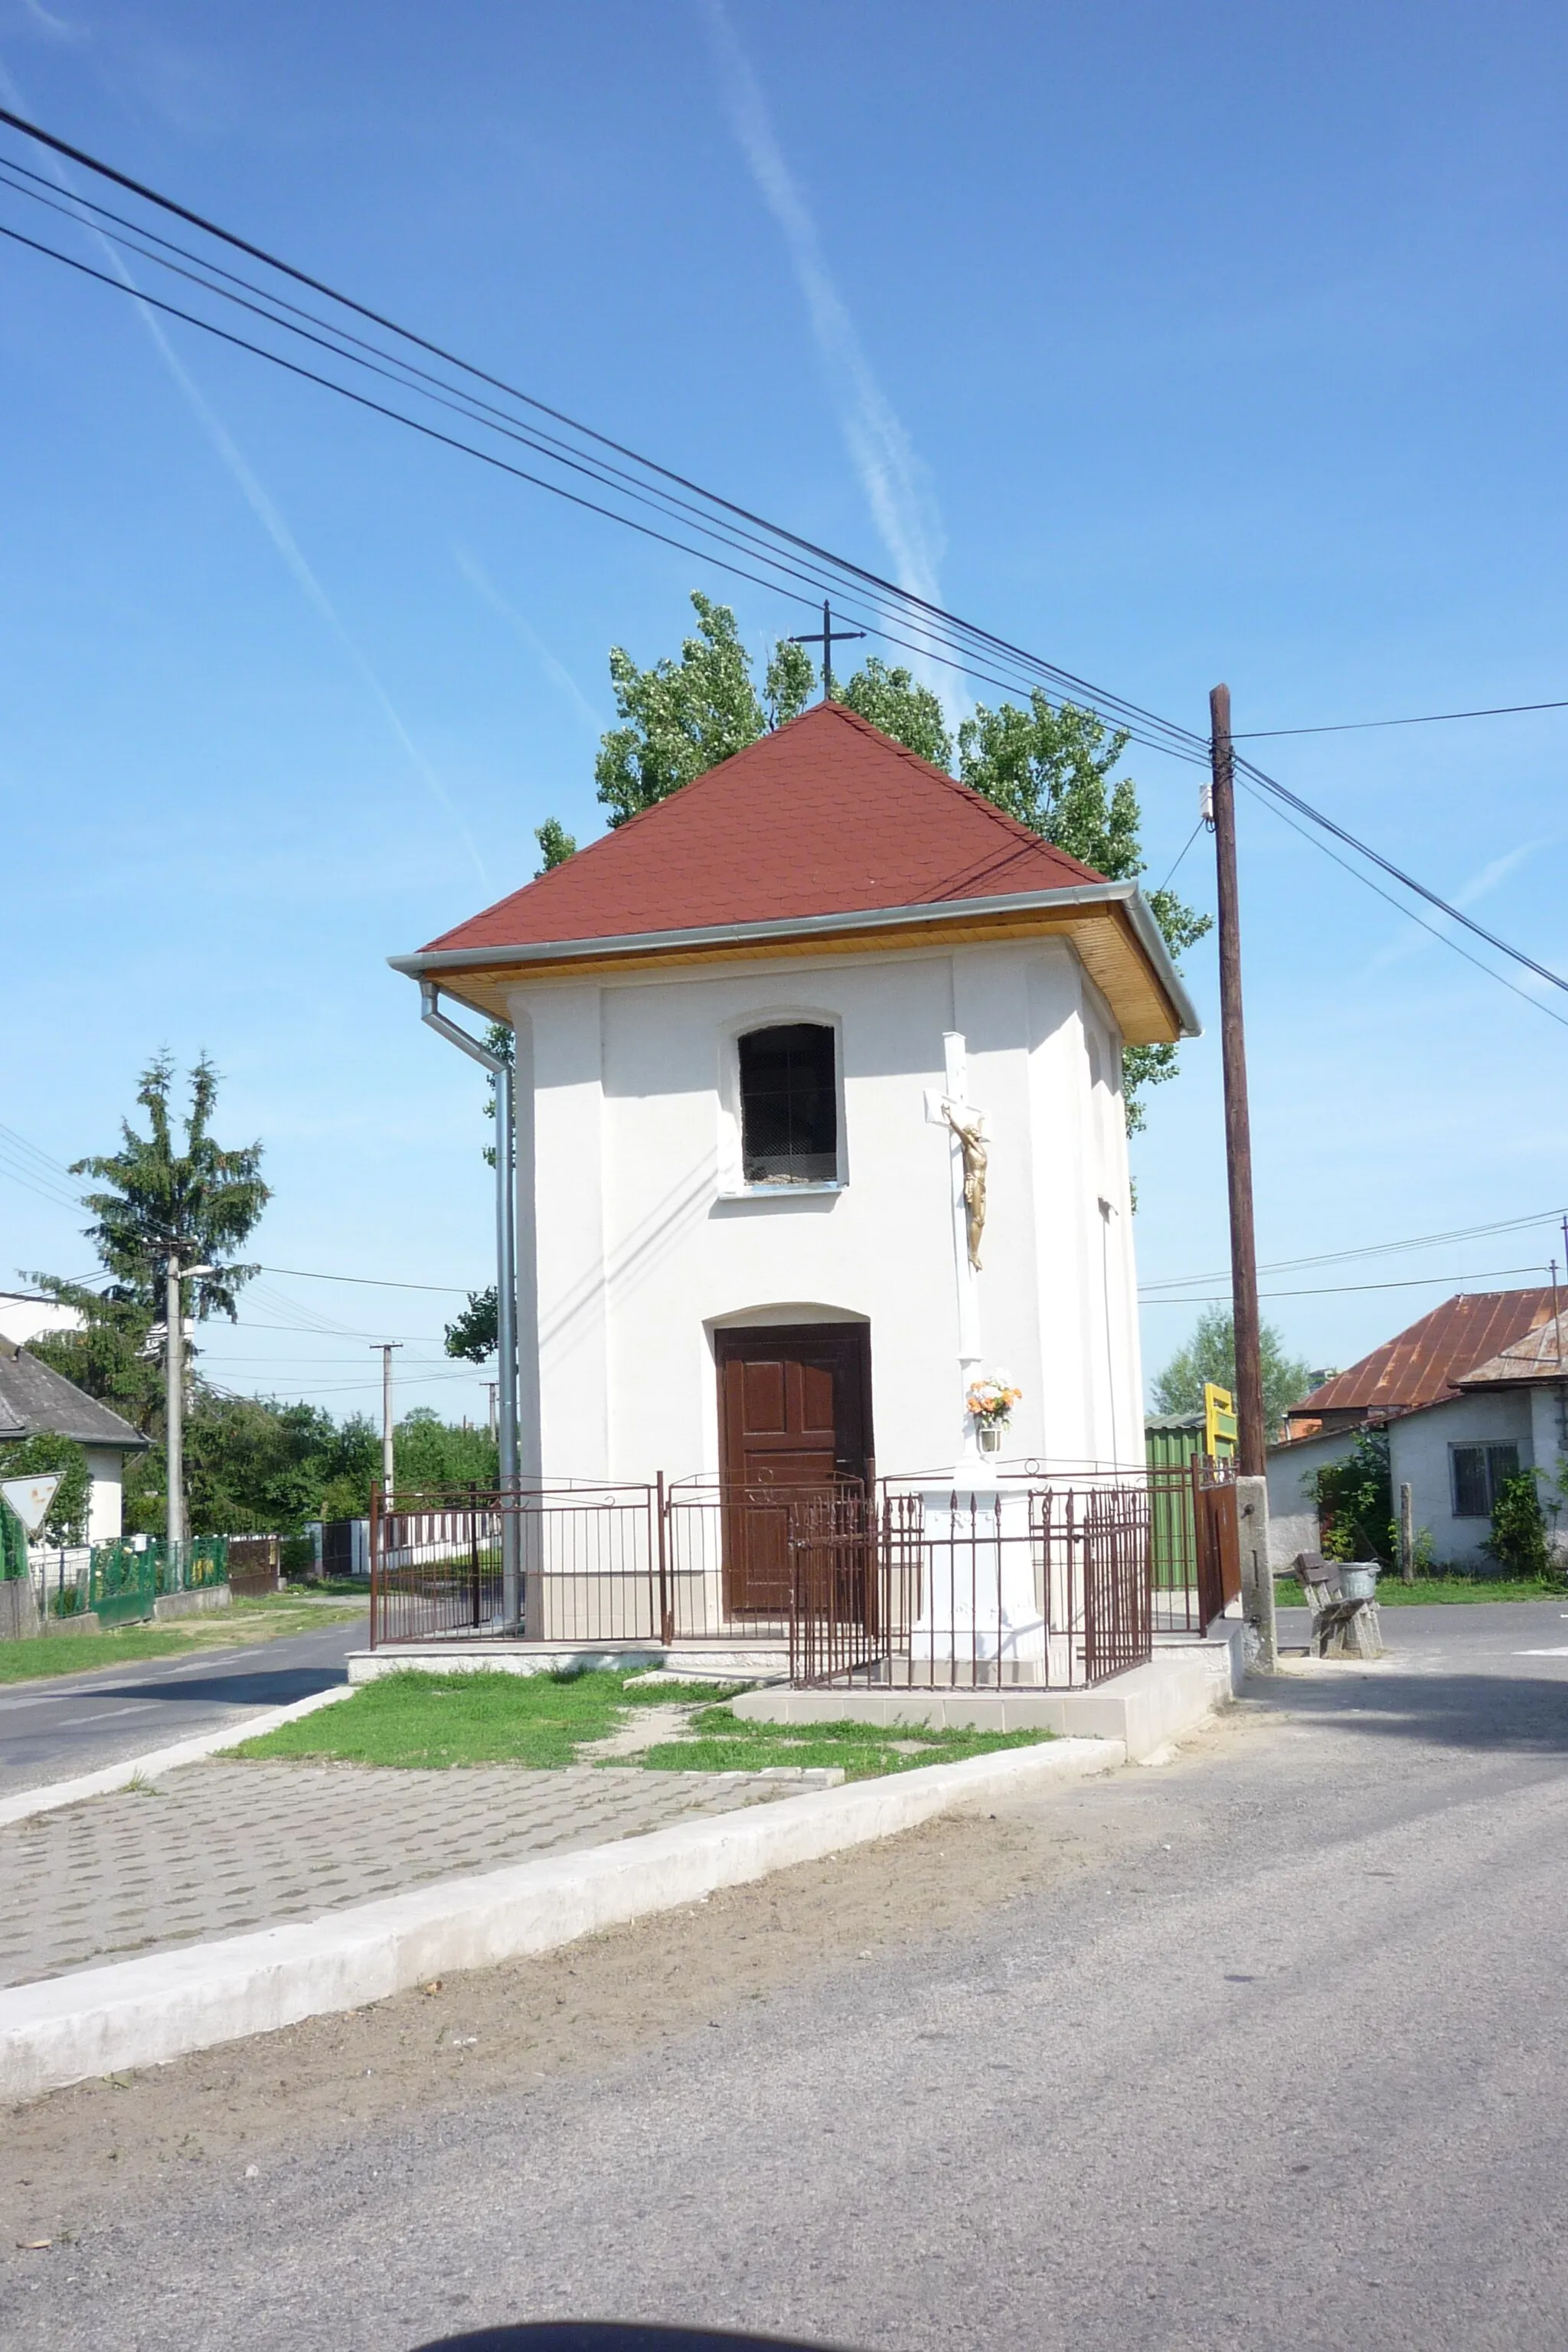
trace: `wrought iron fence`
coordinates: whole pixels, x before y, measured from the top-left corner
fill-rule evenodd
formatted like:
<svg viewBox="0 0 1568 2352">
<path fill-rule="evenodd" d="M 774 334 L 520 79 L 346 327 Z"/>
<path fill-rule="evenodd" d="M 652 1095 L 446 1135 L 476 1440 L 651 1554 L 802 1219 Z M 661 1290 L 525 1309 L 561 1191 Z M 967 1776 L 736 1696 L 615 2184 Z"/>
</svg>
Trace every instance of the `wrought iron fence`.
<svg viewBox="0 0 1568 2352">
<path fill-rule="evenodd" d="M 504 1633 L 503 1525 L 509 1517 L 515 1528 L 523 1638 L 543 1642 L 659 1646 L 674 1642 L 787 1641 L 792 1609 L 788 1532 L 793 1503 L 821 1489 L 739 1487 L 704 1477 L 667 1484 L 661 1477 L 650 1485 L 566 1485 L 501 1493 L 464 1490 L 373 1500 L 371 1525 L 372 1646 Z"/>
<path fill-rule="evenodd" d="M 1161 1503 L 1154 1479 L 1064 1485 L 1016 1482 L 972 1495 L 908 1480 L 798 1489 L 660 1478 L 650 1486 L 559 1486 L 505 1494 L 472 1490 L 374 1501 L 371 1522 L 372 1646 L 489 1636 L 595 1648 L 747 1642 L 775 1645 L 797 1683 L 863 1682 L 913 1687 L 1069 1686 L 1098 1682 L 1149 1657 L 1158 1597 L 1185 1622 L 1196 1610 L 1184 1584 L 1153 1591 L 1153 1530 Z M 514 1528 L 521 1628 L 506 1623 L 503 1530 Z"/>
<path fill-rule="evenodd" d="M 1098 1683 L 1151 1655 L 1150 1503 L 1146 1486 L 1076 1487 L 890 1488 L 870 1501 L 841 1496 L 806 1504 L 797 1512 L 789 1539 L 795 1580 L 789 1649 L 792 1682 L 893 1688 L 1068 1688 Z"/>
</svg>

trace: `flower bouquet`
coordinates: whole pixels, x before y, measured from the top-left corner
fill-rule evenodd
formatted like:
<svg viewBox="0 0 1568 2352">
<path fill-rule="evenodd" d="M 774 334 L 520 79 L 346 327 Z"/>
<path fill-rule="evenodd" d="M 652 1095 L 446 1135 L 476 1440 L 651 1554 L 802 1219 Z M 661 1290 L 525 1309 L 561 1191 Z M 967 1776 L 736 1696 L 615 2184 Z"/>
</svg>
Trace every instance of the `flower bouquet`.
<svg viewBox="0 0 1568 2352">
<path fill-rule="evenodd" d="M 1009 1421 L 1013 1406 L 1020 1401 L 1022 1391 L 1010 1384 L 1005 1373 L 997 1372 L 972 1382 L 966 1396 L 967 1408 L 977 1426 L 977 1435 L 982 1453 L 995 1454 L 1001 1450 L 1002 1435 Z"/>
</svg>

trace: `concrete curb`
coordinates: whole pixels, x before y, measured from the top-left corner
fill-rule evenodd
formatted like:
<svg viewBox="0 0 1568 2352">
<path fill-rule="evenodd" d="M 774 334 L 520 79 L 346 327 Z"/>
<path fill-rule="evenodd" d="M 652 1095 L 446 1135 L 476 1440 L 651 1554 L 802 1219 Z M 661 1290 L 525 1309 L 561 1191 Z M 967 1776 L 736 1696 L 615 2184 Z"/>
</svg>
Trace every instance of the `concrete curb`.
<svg viewBox="0 0 1568 2352">
<path fill-rule="evenodd" d="M 795 1797 L 615 1843 L 413 1890 L 317 1919 L 163 1953 L 0 1991 L 0 2096 L 15 2101 L 112 2071 L 163 2063 L 183 2053 L 376 2000 L 432 1978 L 544 1950 L 786 1867 L 904 1831 L 947 1811 L 1061 1787 L 1124 1764 L 1121 1742 L 1076 1739 L 976 1758 Z"/>
<path fill-rule="evenodd" d="M 765 1688 L 742 1694 L 729 1703 L 736 1716 L 747 1721 L 800 1724 L 853 1719 L 881 1725 L 986 1730 L 1047 1729 L 1059 1737 L 1116 1740 L 1125 1747 L 1129 1760 L 1142 1763 L 1163 1758 L 1173 1741 L 1232 1702 L 1243 1677 L 1243 1627 L 1217 1621 L 1208 1640 L 1159 1647 L 1148 1663 L 1091 1687 L 1060 1690 L 1012 1686 L 996 1689 Z"/>
<path fill-rule="evenodd" d="M 178 1767 L 199 1760 L 268 1732 L 352 1695 L 346 1683 L 280 1707 L 265 1711 L 240 1724 L 233 1723 L 66 1781 L 42 1784 L 0 1801 L 0 1827 L 121 1789 L 134 1779 L 151 1780 Z"/>
</svg>

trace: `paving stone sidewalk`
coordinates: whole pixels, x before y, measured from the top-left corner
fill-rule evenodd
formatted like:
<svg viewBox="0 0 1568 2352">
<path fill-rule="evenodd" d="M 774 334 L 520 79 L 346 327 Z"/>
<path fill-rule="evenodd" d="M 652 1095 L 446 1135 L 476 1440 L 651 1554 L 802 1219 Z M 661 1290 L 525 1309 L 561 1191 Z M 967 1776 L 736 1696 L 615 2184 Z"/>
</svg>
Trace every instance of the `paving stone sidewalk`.
<svg viewBox="0 0 1568 2352">
<path fill-rule="evenodd" d="M 569 1852 L 827 1784 L 834 1773 L 701 1773 L 579 1766 L 555 1770 L 483 1767 L 419 1771 L 345 1764 L 212 1760 L 0 1830 L 0 1987 L 32 1981 L 193 1942 L 318 1916 L 436 1880 L 493 1869 L 536 1855 Z"/>
</svg>

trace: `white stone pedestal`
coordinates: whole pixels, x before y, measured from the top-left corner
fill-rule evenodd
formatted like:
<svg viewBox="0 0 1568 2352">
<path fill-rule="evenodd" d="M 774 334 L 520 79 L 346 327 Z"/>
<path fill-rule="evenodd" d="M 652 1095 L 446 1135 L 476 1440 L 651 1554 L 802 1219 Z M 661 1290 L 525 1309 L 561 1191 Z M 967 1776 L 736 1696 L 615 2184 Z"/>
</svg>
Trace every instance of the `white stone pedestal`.
<svg viewBox="0 0 1568 2352">
<path fill-rule="evenodd" d="M 978 1461 L 955 1468 L 952 1480 L 922 1490 L 921 1607 L 911 1633 L 911 1665 L 917 1681 L 923 1674 L 955 1680 L 968 1668 L 986 1681 L 1001 1680 L 1042 1681 L 1047 1653 L 1047 1628 L 1037 1602 L 1026 1494 L 1003 1491 L 989 1468 Z"/>
</svg>

